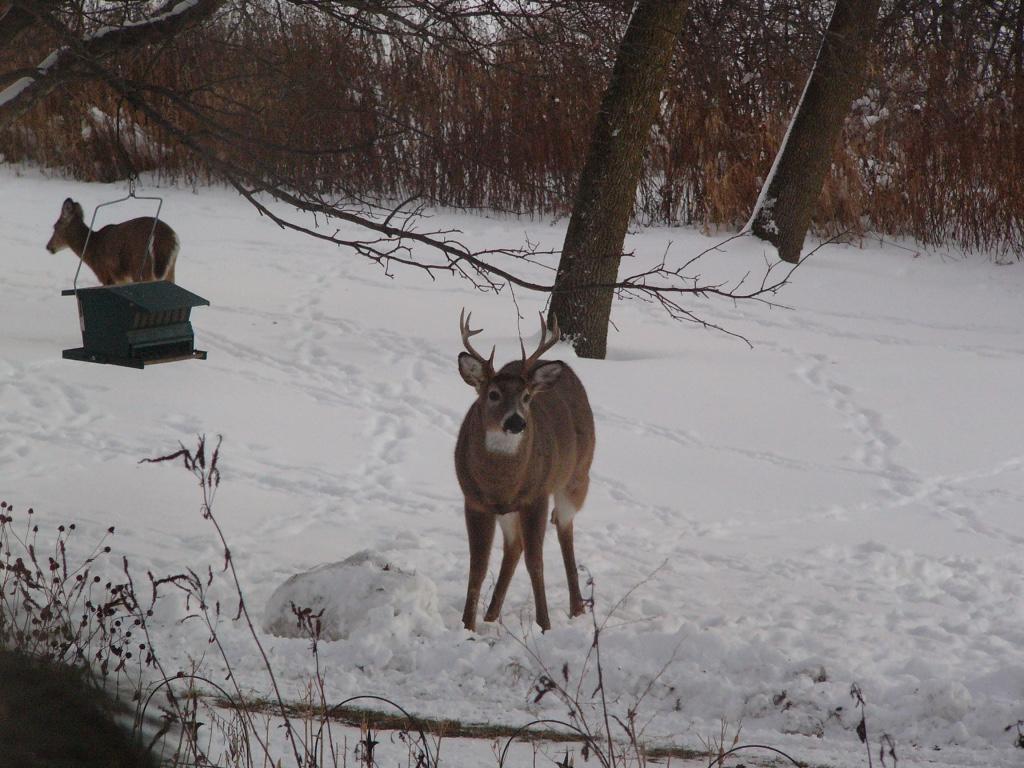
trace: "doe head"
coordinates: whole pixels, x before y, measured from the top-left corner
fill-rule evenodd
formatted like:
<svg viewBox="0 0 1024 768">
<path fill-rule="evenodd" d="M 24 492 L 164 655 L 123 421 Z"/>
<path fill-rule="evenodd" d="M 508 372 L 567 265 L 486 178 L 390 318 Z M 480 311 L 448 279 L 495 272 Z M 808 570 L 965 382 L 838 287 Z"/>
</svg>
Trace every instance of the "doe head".
<svg viewBox="0 0 1024 768">
<path fill-rule="evenodd" d="M 51 253 L 56 253 L 64 248 L 71 247 L 66 234 L 72 225 L 84 223 L 84 213 L 81 205 L 70 198 L 66 198 L 62 205 L 60 214 L 54 225 L 52 234 L 45 248 Z"/>
</svg>

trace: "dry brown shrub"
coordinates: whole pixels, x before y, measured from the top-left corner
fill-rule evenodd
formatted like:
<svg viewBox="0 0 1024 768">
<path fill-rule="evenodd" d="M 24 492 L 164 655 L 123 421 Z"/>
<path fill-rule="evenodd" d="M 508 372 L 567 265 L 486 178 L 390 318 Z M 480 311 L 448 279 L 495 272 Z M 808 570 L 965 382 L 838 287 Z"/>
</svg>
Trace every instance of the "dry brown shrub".
<svg viewBox="0 0 1024 768">
<path fill-rule="evenodd" d="M 333 23 L 309 11 L 280 16 L 256 13 L 224 19 L 163 46 L 116 62 L 121 75 L 146 87 L 149 100 L 197 140 L 279 184 L 314 187 L 324 194 L 397 200 L 415 195 L 432 204 L 561 216 L 570 210 L 590 131 L 624 16 L 620 11 L 558 14 L 522 34 L 511 29 L 482 55 L 412 39 L 396 41 Z M 813 220 L 820 234 L 872 232 L 1019 255 L 1024 249 L 1024 10 L 1010 2 L 921 3 L 886 6 L 863 98 L 854 103 Z M 767 173 L 816 53 L 830 2 L 694 1 L 649 149 L 635 209 L 638 222 L 733 228 L 743 226 Z M 47 99 L 0 138 L 0 151 L 9 162 L 27 160 L 80 178 L 107 181 L 146 169 L 169 179 L 206 180 L 216 176 L 191 153 L 96 84 L 85 81 Z M 0 61 L 4 69 L 38 60 L 53 41 L 39 38 Z M 214 122 L 196 119 L 196 109 Z"/>
</svg>

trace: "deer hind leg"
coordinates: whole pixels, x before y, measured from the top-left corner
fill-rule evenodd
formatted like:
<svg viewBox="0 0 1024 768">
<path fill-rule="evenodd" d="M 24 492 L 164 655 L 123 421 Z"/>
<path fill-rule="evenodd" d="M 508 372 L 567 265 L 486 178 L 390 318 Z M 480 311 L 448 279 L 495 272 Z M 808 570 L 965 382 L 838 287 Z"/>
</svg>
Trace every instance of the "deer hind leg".
<svg viewBox="0 0 1024 768">
<path fill-rule="evenodd" d="M 537 624 L 545 631 L 551 628 L 547 606 L 544 582 L 543 544 L 547 521 L 547 508 L 548 500 L 546 495 L 520 512 L 520 518 L 526 566 L 532 583 Z"/>
<path fill-rule="evenodd" d="M 496 526 L 495 514 L 488 510 L 473 509 L 467 505 L 465 511 L 466 522 L 470 553 L 470 561 L 467 593 L 462 622 L 467 630 L 476 631 L 476 617 L 481 588 L 486 574 Z"/>
<path fill-rule="evenodd" d="M 494 621 L 499 617 L 509 584 L 523 552 L 523 540 L 519 513 L 509 513 L 497 516 L 497 521 L 503 532 L 503 556 L 498 579 L 488 608 L 485 614 L 484 620 L 490 622 Z"/>
<path fill-rule="evenodd" d="M 555 493 L 555 505 L 552 515 L 552 521 L 556 527 L 568 584 L 570 618 L 581 615 L 586 611 L 579 585 L 579 574 L 575 558 L 573 528 L 574 518 L 586 497 L 588 483 L 585 478 L 583 483 Z"/>
</svg>

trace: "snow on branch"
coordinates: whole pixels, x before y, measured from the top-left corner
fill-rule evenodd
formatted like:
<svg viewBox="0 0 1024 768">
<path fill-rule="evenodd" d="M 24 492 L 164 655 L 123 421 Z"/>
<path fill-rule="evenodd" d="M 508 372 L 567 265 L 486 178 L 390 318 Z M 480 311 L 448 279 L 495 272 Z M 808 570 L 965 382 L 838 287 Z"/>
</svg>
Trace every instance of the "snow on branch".
<svg viewBox="0 0 1024 768">
<path fill-rule="evenodd" d="M 67 41 L 48 55 L 31 73 L 19 79 L 0 92 L 0 128 L 5 127 L 23 114 L 40 99 L 68 80 L 70 76 L 80 74 L 82 60 L 99 61 L 117 52 L 153 43 L 174 36 L 187 27 L 210 16 L 224 4 L 227 0 L 173 0 L 164 5 L 152 17 L 116 26 L 105 26 L 81 36 L 75 36 L 50 13 L 31 4 L 24 9 Z"/>
</svg>

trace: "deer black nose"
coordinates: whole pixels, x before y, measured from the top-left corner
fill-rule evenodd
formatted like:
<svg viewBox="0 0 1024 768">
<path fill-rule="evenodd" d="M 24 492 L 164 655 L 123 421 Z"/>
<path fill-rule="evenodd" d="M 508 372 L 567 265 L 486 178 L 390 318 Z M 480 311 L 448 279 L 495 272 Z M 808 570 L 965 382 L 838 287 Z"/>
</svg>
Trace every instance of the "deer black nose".
<svg viewBox="0 0 1024 768">
<path fill-rule="evenodd" d="M 510 433 L 515 434 L 521 433 L 525 428 L 526 424 L 526 420 L 517 413 L 514 413 L 505 420 L 503 424 L 503 430 Z"/>
</svg>

